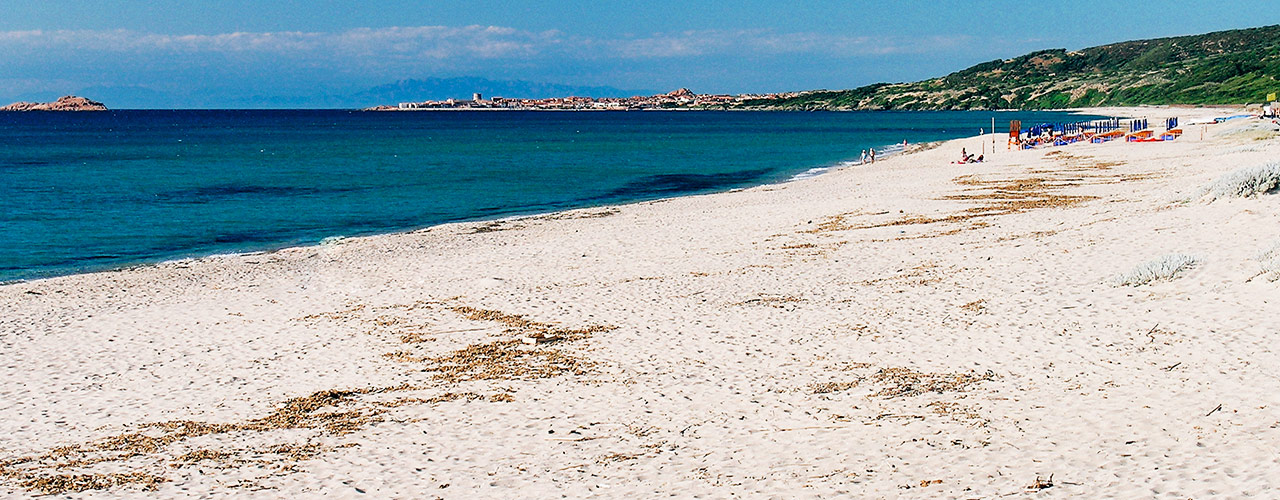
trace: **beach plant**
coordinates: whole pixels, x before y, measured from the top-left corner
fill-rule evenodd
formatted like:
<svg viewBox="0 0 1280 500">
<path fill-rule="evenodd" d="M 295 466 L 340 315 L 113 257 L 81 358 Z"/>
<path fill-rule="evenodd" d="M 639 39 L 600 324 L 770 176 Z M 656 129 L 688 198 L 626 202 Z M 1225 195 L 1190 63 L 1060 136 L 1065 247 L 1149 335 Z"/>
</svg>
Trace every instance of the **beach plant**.
<svg viewBox="0 0 1280 500">
<path fill-rule="evenodd" d="M 1116 286 L 1139 286 L 1154 282 L 1171 280 L 1181 273 L 1192 268 L 1199 262 L 1198 258 L 1188 255 L 1175 253 L 1166 255 L 1139 265 L 1127 272 L 1113 277 L 1110 281 Z"/>
<path fill-rule="evenodd" d="M 1245 145 L 1227 149 L 1221 154 L 1232 154 L 1239 153 L 1258 152 L 1264 149 L 1261 145 Z"/>
<path fill-rule="evenodd" d="M 1260 274 L 1265 276 L 1270 281 L 1275 281 L 1280 280 L 1280 240 L 1277 240 L 1272 246 L 1258 255 L 1255 259 L 1260 263 L 1261 269 Z"/>
<path fill-rule="evenodd" d="M 1224 175 L 1215 180 L 1202 188 L 1198 197 L 1208 196 L 1211 201 L 1219 198 L 1232 197 L 1248 197 L 1275 192 L 1280 189 L 1280 163 L 1272 163 L 1264 165 L 1242 168 Z"/>
<path fill-rule="evenodd" d="M 1233 127 L 1213 132 L 1211 136 L 1231 139 L 1237 142 L 1249 142 L 1266 141 L 1277 136 L 1275 125 L 1269 121 L 1244 121 Z"/>
</svg>

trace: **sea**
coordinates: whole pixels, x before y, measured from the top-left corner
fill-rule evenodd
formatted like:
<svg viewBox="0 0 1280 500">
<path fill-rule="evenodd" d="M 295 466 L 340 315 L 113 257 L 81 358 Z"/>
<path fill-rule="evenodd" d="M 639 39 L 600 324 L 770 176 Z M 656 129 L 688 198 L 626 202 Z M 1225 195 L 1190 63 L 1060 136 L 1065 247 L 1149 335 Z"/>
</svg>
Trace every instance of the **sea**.
<svg viewBox="0 0 1280 500">
<path fill-rule="evenodd" d="M 0 282 L 33 279 L 215 254 L 261 251 L 318 243 L 325 239 L 411 230 L 450 222 L 471 221 L 721 191 L 817 176 L 832 168 L 856 163 L 862 150 L 875 148 L 881 157 L 899 150 L 903 141 L 914 143 L 972 136 L 994 123 L 1006 131 L 1011 118 L 1027 123 L 1078 121 L 1085 118 L 1058 112 L 828 112 L 666 111 L 596 112 L 473 111 L 374 112 L 339 110 L 119 110 L 76 113 L 0 113 Z"/>
</svg>

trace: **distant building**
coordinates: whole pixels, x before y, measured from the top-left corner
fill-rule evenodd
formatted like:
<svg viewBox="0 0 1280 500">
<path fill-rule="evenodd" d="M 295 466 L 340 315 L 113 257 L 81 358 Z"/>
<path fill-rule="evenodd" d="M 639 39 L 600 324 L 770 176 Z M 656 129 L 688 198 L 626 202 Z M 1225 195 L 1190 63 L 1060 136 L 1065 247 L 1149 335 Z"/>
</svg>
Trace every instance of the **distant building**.
<svg viewBox="0 0 1280 500">
<path fill-rule="evenodd" d="M 473 93 L 473 98 L 472 100 L 476 102 L 483 100 L 482 94 L 480 93 Z"/>
</svg>

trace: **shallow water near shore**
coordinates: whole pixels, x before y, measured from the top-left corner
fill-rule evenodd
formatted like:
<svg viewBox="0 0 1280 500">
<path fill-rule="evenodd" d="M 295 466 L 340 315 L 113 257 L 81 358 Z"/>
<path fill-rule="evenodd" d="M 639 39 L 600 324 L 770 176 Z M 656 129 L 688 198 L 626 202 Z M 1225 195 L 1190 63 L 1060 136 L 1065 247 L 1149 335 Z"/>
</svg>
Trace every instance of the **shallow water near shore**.
<svg viewBox="0 0 1280 500">
<path fill-rule="evenodd" d="M 128 110 L 97 113 L 0 113 L 0 282 L 107 269 L 168 259 L 316 243 L 327 237 L 364 235 L 412 229 L 438 224 L 705 193 L 802 178 L 857 159 L 860 150 L 899 143 L 933 141 L 974 135 L 995 117 L 998 128 L 1016 118 L 1026 123 L 1081 120 L 1086 117 L 1053 112 L 865 112 L 843 113 L 717 112 L 628 112 L 574 113 L 521 112 L 379 113 L 333 110 L 223 110 L 179 111 Z"/>
</svg>

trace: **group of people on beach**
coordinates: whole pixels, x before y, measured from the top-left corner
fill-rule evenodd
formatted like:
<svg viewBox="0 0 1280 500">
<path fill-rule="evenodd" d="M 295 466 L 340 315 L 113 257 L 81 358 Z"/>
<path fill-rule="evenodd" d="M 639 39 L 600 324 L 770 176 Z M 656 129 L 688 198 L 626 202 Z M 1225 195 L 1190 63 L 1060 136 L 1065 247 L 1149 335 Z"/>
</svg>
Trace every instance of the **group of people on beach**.
<svg viewBox="0 0 1280 500">
<path fill-rule="evenodd" d="M 867 150 L 862 150 L 859 164 L 864 165 L 870 163 L 874 163 L 876 160 L 876 152 L 874 148 Z M 908 144 L 908 140 L 903 140 L 901 144 L 902 148 L 902 153 L 906 151 Z"/>
<path fill-rule="evenodd" d="M 955 164 L 982 163 L 984 160 L 984 155 L 980 154 L 975 157 L 967 152 L 965 148 L 962 148 L 961 157 L 962 158 L 958 161 L 952 163 Z"/>
<path fill-rule="evenodd" d="M 876 148 L 873 147 L 868 150 L 863 150 L 863 156 L 859 156 L 858 163 L 860 165 L 874 164 L 876 161 Z M 906 139 L 902 139 L 902 150 L 899 152 L 906 152 Z M 891 150 L 894 147 L 890 146 Z"/>
<path fill-rule="evenodd" d="M 960 164 L 981 163 L 985 161 L 985 154 L 980 154 L 976 156 L 969 154 L 965 148 L 962 148 L 961 155 L 961 159 L 951 163 L 956 164 Z M 867 150 L 862 150 L 860 158 L 860 164 L 875 163 L 876 153 L 874 148 Z M 904 150 L 907 144 L 907 141 L 903 141 Z"/>
</svg>

